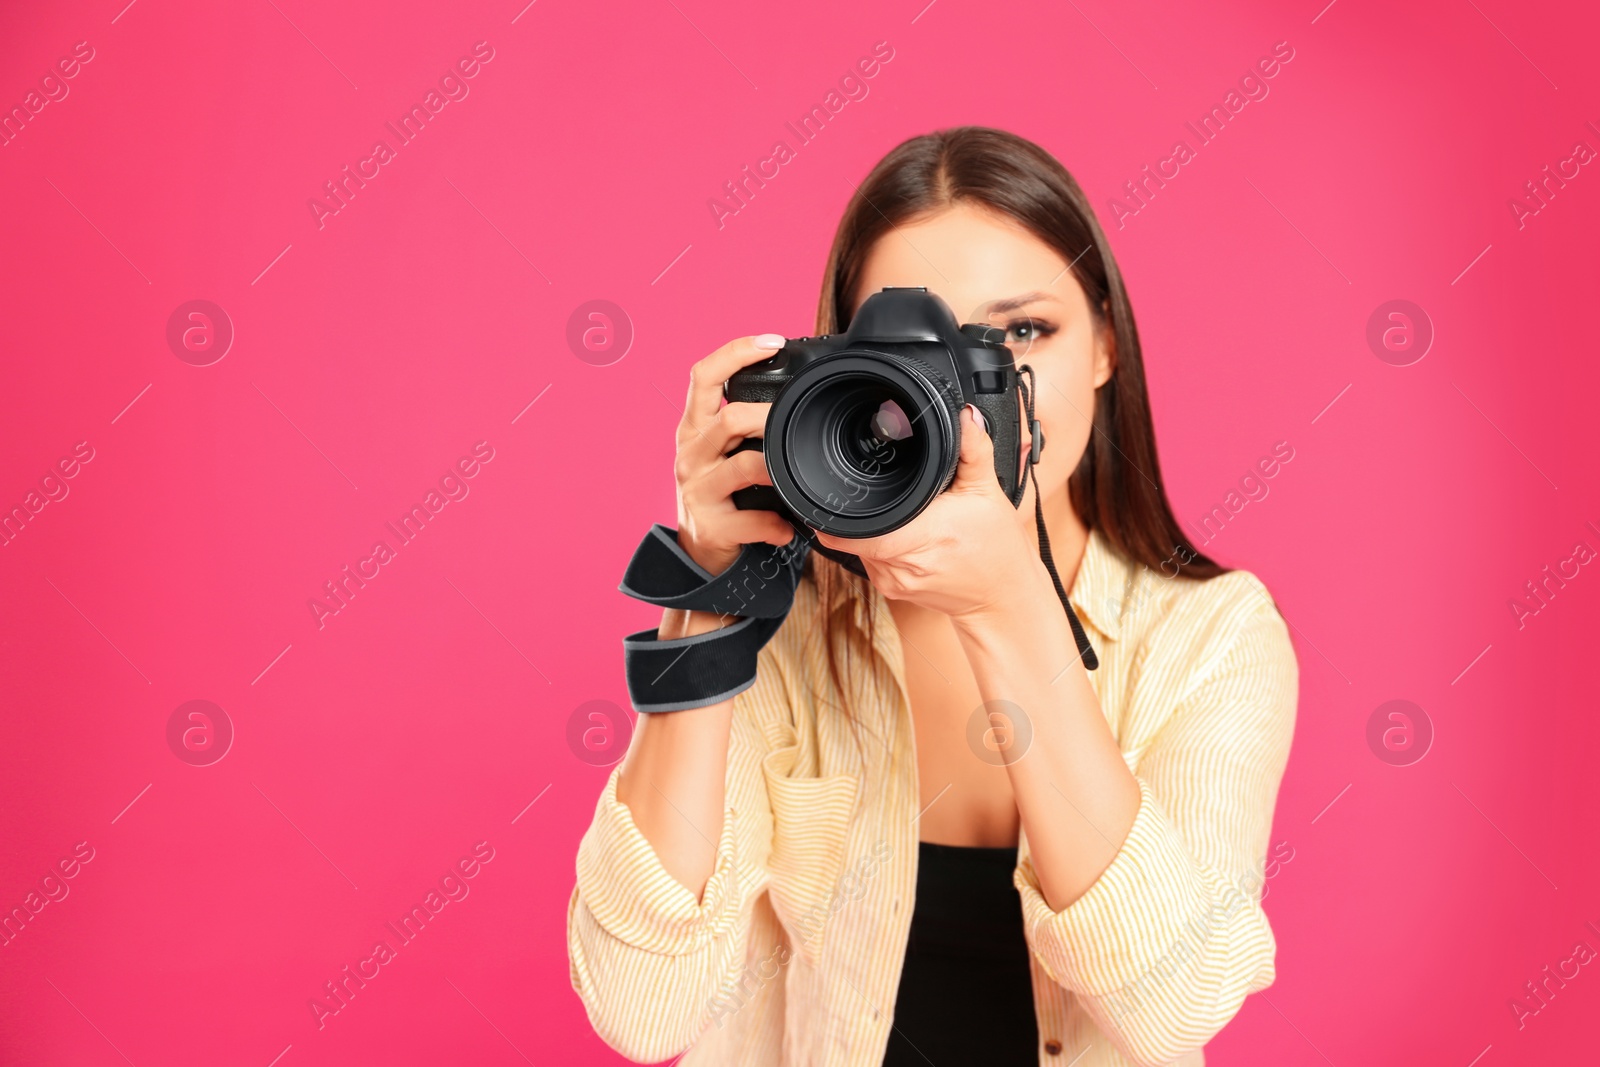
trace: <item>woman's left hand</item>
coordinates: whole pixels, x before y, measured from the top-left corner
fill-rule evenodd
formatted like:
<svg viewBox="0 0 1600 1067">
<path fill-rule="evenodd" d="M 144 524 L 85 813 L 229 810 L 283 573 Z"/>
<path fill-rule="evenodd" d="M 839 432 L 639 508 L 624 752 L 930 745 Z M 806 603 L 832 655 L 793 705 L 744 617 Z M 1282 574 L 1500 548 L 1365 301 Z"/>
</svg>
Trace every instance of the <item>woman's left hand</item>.
<svg viewBox="0 0 1600 1067">
<path fill-rule="evenodd" d="M 1022 507 L 1013 507 L 996 478 L 992 442 L 984 425 L 975 421 L 976 409 L 968 404 L 961 413 L 961 443 L 956 475 L 949 489 L 939 494 L 911 523 L 882 536 L 857 539 L 817 533 L 818 540 L 825 546 L 860 556 L 872 584 L 888 599 L 906 600 L 951 616 L 957 623 L 993 618 L 1035 591 L 1042 576 L 1048 589 L 1048 577 L 1035 548 L 1033 505 L 1025 496 Z"/>
</svg>

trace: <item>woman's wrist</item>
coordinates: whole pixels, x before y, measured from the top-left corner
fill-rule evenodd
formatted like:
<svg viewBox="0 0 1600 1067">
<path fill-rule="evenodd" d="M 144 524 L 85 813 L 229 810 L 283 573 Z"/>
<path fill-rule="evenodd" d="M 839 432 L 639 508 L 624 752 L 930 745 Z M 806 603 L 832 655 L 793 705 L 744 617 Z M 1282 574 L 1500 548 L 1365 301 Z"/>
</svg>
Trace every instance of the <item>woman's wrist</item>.
<svg viewBox="0 0 1600 1067">
<path fill-rule="evenodd" d="M 1004 640 L 1019 631 L 1030 632 L 1043 620 L 1059 616 L 1062 627 L 1066 628 L 1065 617 L 1048 571 L 1041 560 L 1031 556 L 1027 563 L 1016 571 L 1012 578 L 995 587 L 995 595 L 988 604 L 949 616 L 958 634 L 983 644 L 995 639 Z"/>
<path fill-rule="evenodd" d="M 736 621 L 734 617 L 708 612 L 669 608 L 665 609 L 657 633 L 657 640 L 665 641 L 697 636 L 720 629 Z"/>
</svg>

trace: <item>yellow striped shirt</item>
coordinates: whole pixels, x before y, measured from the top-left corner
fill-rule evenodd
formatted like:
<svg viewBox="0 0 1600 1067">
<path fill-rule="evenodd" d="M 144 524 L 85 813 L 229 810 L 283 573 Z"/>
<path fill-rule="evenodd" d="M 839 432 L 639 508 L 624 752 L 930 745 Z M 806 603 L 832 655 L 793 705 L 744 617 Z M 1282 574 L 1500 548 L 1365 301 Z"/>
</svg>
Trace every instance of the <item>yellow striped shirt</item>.
<svg viewBox="0 0 1600 1067">
<path fill-rule="evenodd" d="M 877 1066 L 886 1048 L 915 899 L 920 793 L 900 641 L 887 601 L 874 588 L 854 600 L 855 626 L 832 627 L 853 699 L 849 717 L 834 702 L 817 620 L 818 592 L 808 576 L 785 623 L 760 654 L 756 683 L 735 698 L 724 815 L 714 869 L 700 901 L 666 871 L 616 795 L 617 772 L 611 773 L 579 848 L 567 930 L 571 980 L 597 1033 L 615 1050 L 640 1063 L 668 1059 L 687 1049 L 682 1065 Z M 1125 1067 L 1130 1064 L 1204 1064 L 1202 1046 L 1234 1016 L 1245 997 L 1274 981 L 1275 940 L 1259 901 L 1274 805 L 1291 743 L 1299 672 L 1286 625 L 1261 582 L 1245 570 L 1198 582 L 1126 562 L 1093 530 L 1070 594 L 1101 660 L 1089 677 L 1142 796 L 1137 816 L 1117 856 L 1085 894 L 1058 912 L 1049 907 L 1039 889 L 1023 834 L 1014 875 L 1029 943 L 1041 1067 Z M 868 650 L 863 629 L 868 611 L 875 614 L 876 637 Z"/>
</svg>

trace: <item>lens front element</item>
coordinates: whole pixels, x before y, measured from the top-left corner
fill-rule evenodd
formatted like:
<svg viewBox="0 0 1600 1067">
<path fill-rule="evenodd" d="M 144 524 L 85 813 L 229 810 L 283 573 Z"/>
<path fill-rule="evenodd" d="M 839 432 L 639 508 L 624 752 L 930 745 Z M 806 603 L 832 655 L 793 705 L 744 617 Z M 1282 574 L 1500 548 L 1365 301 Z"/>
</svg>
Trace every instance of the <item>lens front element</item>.
<svg viewBox="0 0 1600 1067">
<path fill-rule="evenodd" d="M 929 379 L 937 373 L 920 361 L 889 354 L 850 352 L 819 361 L 799 374 L 774 404 L 767 431 L 769 465 L 779 496 L 813 528 L 843 536 L 866 537 L 885 533 L 909 521 L 949 482 L 955 467 L 956 406 L 947 383 Z"/>
</svg>

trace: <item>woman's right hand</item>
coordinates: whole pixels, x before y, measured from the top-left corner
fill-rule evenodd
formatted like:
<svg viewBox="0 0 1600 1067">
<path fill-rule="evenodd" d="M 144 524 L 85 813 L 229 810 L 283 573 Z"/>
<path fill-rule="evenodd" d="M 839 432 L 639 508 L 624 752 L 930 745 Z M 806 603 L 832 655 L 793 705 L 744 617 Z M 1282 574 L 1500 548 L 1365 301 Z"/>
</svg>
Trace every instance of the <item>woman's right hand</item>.
<svg viewBox="0 0 1600 1067">
<path fill-rule="evenodd" d="M 676 434 L 677 449 L 674 469 L 677 487 L 678 541 L 694 561 L 714 575 L 722 574 L 738 557 L 744 544 L 766 542 L 780 547 L 792 541 L 795 532 L 789 522 L 771 510 L 738 510 L 730 494 L 749 485 L 772 485 L 763 451 L 751 449 L 728 455 L 743 438 L 762 437 L 770 403 L 723 402 L 723 385 L 736 371 L 773 355 L 784 343 L 784 338 L 774 333 L 735 339 L 692 366 L 687 404 Z"/>
</svg>

